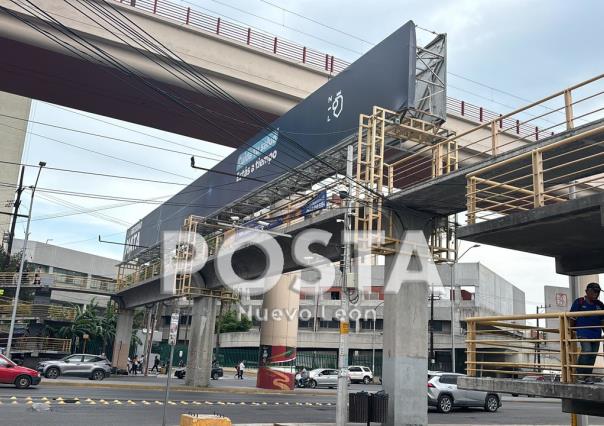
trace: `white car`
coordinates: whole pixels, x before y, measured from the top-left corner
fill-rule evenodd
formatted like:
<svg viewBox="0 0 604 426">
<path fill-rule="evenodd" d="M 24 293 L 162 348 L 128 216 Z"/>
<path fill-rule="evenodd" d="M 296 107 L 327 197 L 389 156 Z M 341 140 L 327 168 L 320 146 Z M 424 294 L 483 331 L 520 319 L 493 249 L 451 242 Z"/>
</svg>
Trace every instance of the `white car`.
<svg viewBox="0 0 604 426">
<path fill-rule="evenodd" d="M 348 368 L 349 372 L 349 376 L 352 383 L 359 382 L 359 383 L 370 384 L 373 380 L 373 374 L 370 368 L 362 366 L 349 366 Z"/>
</svg>

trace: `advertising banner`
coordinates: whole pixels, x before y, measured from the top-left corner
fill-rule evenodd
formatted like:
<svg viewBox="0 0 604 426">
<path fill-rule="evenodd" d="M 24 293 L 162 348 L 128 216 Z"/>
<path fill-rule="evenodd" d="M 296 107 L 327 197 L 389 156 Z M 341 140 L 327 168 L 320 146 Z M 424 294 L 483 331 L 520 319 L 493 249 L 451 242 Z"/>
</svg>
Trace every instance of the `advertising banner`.
<svg viewBox="0 0 604 426">
<path fill-rule="evenodd" d="M 277 181 L 293 169 L 318 156 L 341 141 L 357 132 L 360 113 L 371 113 L 375 104 L 394 111 L 413 106 L 415 96 L 416 44 L 414 23 L 410 21 L 400 28 L 314 92 L 269 126 L 247 141 L 241 141 L 241 146 L 213 168 L 148 215 L 128 233 L 129 239 L 137 245 L 149 247 L 158 243 L 162 231 L 180 229 L 188 215 L 209 216 L 228 204 L 235 202 L 269 182 Z M 133 246 L 124 253 L 125 260 L 135 257 L 142 248 Z"/>
</svg>

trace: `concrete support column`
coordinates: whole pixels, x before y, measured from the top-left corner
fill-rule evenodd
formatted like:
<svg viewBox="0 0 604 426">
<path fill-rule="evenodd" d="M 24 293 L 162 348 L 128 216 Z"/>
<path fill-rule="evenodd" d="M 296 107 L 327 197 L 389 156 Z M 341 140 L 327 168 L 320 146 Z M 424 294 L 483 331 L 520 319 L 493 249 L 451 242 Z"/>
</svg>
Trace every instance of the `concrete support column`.
<svg viewBox="0 0 604 426">
<path fill-rule="evenodd" d="M 0 92 L 0 114 L 9 115 L 18 119 L 16 119 L 0 116 L 0 124 L 6 124 L 6 126 L 2 126 L 2 136 L 0 139 L 0 156 L 3 161 L 12 162 L 17 164 L 1 164 L 0 171 L 0 182 L 11 183 L 18 184 L 20 167 L 18 164 L 22 160 L 28 121 L 30 113 L 31 103 L 31 99 L 4 92 Z M 15 189 L 5 185 L 5 187 L 0 187 L 0 212 L 8 213 L 12 213 L 12 207 L 5 207 L 6 200 L 13 200 L 15 196 Z M 11 221 L 11 216 L 0 214 L 0 236 L 5 232 L 9 232 Z M 29 194 L 25 193 L 25 200 L 29 201 Z M 20 213 L 24 214 L 24 209 L 22 204 Z"/>
<path fill-rule="evenodd" d="M 263 321 L 261 325 L 260 340 L 259 367 L 256 386 L 260 388 L 290 390 L 294 388 L 295 374 L 287 373 L 271 367 L 290 361 L 296 358 L 299 310 L 299 293 L 291 288 L 292 283 L 300 273 L 290 273 L 282 275 L 278 282 L 274 287 L 264 294 L 262 309 Z"/>
<path fill-rule="evenodd" d="M 134 313 L 134 309 L 120 309 L 117 321 L 112 360 L 112 366 L 120 370 L 128 370 L 128 362 L 129 350 L 131 341 Z"/>
<path fill-rule="evenodd" d="M 386 294 L 384 306 L 383 361 L 383 386 L 389 397 L 387 426 L 428 425 L 426 389 L 428 362 L 428 310 L 427 305 L 429 282 L 420 280 L 414 281 L 404 278 L 410 270 L 423 271 L 426 265 L 422 263 L 420 267 L 411 256 L 411 262 L 396 262 L 397 255 L 386 256 L 385 267 L 386 283 L 392 275 L 397 280 L 403 281 L 397 294 Z M 403 229 L 412 229 L 425 230 L 430 218 L 412 216 L 401 221 L 397 216 L 394 221 L 394 238 L 402 239 L 404 234 Z"/>
<path fill-rule="evenodd" d="M 186 382 L 186 386 L 207 387 L 210 383 L 214 344 L 214 332 L 218 308 L 218 304 L 216 298 L 206 297 L 200 297 L 193 300 L 192 316 L 189 337 Z"/>
</svg>

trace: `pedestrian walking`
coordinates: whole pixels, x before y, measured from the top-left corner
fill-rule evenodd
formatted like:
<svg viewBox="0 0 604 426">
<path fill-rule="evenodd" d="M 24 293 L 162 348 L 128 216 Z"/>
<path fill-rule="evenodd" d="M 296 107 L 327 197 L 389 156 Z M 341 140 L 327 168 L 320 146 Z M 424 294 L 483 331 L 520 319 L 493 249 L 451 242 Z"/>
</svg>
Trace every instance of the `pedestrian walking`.
<svg viewBox="0 0 604 426">
<path fill-rule="evenodd" d="M 139 360 L 139 370 L 142 375 L 144 368 L 145 356 L 143 355 L 142 354 Z"/>
<path fill-rule="evenodd" d="M 245 369 L 244 361 L 241 361 L 238 367 L 238 373 L 239 379 L 243 380 L 244 369 Z"/>
<path fill-rule="evenodd" d="M 151 368 L 151 372 L 156 371 L 158 374 L 159 372 L 160 358 L 156 354 L 154 361 L 153 367 Z"/>
<path fill-rule="evenodd" d="M 136 354 L 132 360 L 132 366 L 130 372 L 130 374 L 137 375 L 137 374 L 139 367 L 139 360 L 137 355 Z"/>
<path fill-rule="evenodd" d="M 594 382 L 592 375 L 594 366 L 600 346 L 600 340 L 602 337 L 602 328 L 604 315 L 600 316 L 594 316 L 576 317 L 574 320 L 574 327 L 586 327 L 576 329 L 577 338 L 586 340 L 580 342 L 581 348 L 581 352 L 576 364 L 586 366 L 585 368 L 577 368 L 577 373 L 582 383 L 593 384 Z M 595 282 L 587 284 L 585 297 L 581 297 L 575 300 L 569 311 L 574 312 L 604 311 L 604 303 L 598 299 L 601 291 L 599 284 Z"/>
</svg>

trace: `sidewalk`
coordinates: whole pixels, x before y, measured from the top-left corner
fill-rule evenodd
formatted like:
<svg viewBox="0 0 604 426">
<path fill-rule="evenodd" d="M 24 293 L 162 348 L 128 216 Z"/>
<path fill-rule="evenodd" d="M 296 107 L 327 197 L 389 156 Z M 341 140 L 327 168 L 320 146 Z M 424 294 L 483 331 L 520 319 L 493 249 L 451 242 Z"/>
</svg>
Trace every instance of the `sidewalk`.
<svg viewBox="0 0 604 426">
<path fill-rule="evenodd" d="M 302 394 L 308 396 L 316 396 L 335 395 L 335 391 L 324 389 L 297 389 L 294 391 L 261 389 L 255 387 L 256 381 L 255 377 L 242 380 L 227 377 L 214 381 L 210 381 L 210 387 L 195 387 L 185 385 L 185 380 L 172 377 L 171 382 L 171 390 L 175 391 L 217 393 L 290 395 L 297 394 Z M 46 379 L 42 381 L 42 386 L 118 389 L 149 390 L 164 390 L 166 385 L 167 375 L 154 375 L 149 377 L 139 376 L 113 376 L 102 381 L 92 381 L 85 378 L 68 378 L 60 377 L 54 380 Z"/>
</svg>

